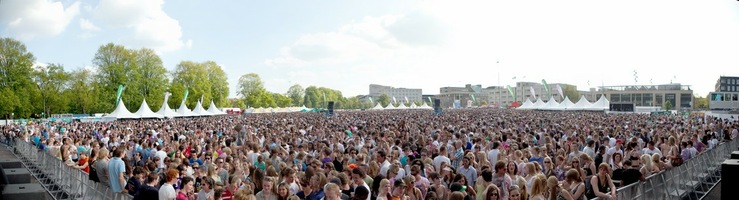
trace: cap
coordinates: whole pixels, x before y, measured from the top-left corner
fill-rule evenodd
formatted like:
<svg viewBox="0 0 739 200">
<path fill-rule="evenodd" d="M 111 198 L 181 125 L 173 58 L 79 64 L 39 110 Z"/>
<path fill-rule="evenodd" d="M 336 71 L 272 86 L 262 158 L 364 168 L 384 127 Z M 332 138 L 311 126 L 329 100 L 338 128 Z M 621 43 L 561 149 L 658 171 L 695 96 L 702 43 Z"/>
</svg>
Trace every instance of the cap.
<svg viewBox="0 0 739 200">
<path fill-rule="evenodd" d="M 354 169 L 358 166 L 355 164 L 350 164 L 349 163 L 348 168 L 353 169 Z"/>
<path fill-rule="evenodd" d="M 619 139 L 615 142 L 618 143 L 623 143 L 623 140 L 621 139 Z"/>
</svg>

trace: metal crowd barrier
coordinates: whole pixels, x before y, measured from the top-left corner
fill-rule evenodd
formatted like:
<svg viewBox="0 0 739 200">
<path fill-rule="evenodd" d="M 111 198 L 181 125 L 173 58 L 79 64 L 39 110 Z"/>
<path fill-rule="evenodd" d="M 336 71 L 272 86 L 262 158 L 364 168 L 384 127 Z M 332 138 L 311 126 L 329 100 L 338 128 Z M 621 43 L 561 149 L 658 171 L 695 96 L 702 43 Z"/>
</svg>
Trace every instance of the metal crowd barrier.
<svg viewBox="0 0 739 200">
<path fill-rule="evenodd" d="M 706 151 L 691 159 L 686 161 L 680 166 L 671 168 L 652 175 L 646 178 L 645 182 L 637 182 L 617 189 L 616 193 L 619 200 L 662 199 L 701 199 L 711 191 L 715 185 L 719 183 L 721 179 L 721 163 L 730 157 L 730 153 L 739 146 L 739 139 L 717 146 L 713 149 Z M 600 199 L 595 197 L 593 200 Z"/>
<path fill-rule="evenodd" d="M 24 164 L 32 174 L 43 186 L 51 195 L 55 199 L 61 199 L 96 200 L 100 199 L 111 200 L 129 200 L 134 198 L 129 194 L 115 193 L 106 185 L 89 180 L 89 175 L 83 171 L 67 166 L 58 158 L 42 151 L 32 144 L 27 142 L 19 141 L 15 143 L 16 154 L 22 157 Z"/>
</svg>

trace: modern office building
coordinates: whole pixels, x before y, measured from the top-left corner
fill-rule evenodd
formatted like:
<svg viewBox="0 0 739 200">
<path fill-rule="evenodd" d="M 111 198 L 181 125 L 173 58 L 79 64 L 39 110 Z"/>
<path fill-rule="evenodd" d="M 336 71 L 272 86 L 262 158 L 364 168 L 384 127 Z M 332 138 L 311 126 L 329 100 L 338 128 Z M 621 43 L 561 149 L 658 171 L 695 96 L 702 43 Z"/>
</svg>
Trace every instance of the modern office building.
<svg viewBox="0 0 739 200">
<path fill-rule="evenodd" d="M 405 102 L 406 97 L 410 102 L 422 101 L 422 89 L 397 88 L 393 87 L 374 84 L 370 84 L 369 89 L 369 95 L 360 96 L 360 101 L 365 102 L 369 102 L 370 97 L 375 101 L 383 94 L 387 95 L 391 101 L 395 98 L 399 102 Z"/>
<path fill-rule="evenodd" d="M 476 106 L 487 102 L 488 97 L 486 93 L 484 93 L 481 85 L 476 85 L 466 84 L 465 87 L 440 87 L 440 93 L 434 97 L 440 99 L 440 104 L 442 108 L 449 108 L 458 106 L 461 107 L 467 107 Z M 455 106 L 455 102 L 459 104 Z"/>
<path fill-rule="evenodd" d="M 720 76 L 720 77 L 717 81 L 715 87 L 715 92 L 739 92 L 739 77 L 725 76 Z"/>
<path fill-rule="evenodd" d="M 592 90 L 580 93 L 588 96 L 592 96 L 596 99 L 603 95 L 612 103 L 632 103 L 636 106 L 645 107 L 662 107 L 664 110 L 666 102 L 670 102 L 671 108 L 673 110 L 683 110 L 692 109 L 694 97 L 693 96 L 693 92 L 690 86 L 678 84 L 648 85 L 614 86 L 604 86 L 599 88 L 599 90 Z"/>
<path fill-rule="evenodd" d="M 739 77 L 721 76 L 717 81 L 715 88 L 715 92 L 709 93 L 708 97 L 709 105 L 709 109 L 713 111 L 732 111 L 736 112 L 739 108 Z"/>
</svg>

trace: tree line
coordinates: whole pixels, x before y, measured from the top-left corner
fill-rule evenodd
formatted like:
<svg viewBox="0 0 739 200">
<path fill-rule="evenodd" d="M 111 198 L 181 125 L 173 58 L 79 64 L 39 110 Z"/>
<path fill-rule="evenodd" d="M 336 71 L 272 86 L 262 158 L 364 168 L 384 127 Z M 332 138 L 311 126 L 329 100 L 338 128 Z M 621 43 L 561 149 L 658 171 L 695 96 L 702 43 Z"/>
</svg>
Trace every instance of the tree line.
<svg viewBox="0 0 739 200">
<path fill-rule="evenodd" d="M 216 61 L 205 61 L 201 62 L 185 60 L 178 63 L 173 71 L 168 71 L 164 66 L 160 57 L 150 48 L 134 49 L 111 43 L 100 46 L 92 59 L 93 67 L 68 70 L 62 64 L 51 64 L 44 66 L 36 65 L 36 58 L 21 41 L 10 38 L 0 38 L 0 118 L 11 118 L 48 117 L 52 114 L 64 114 L 68 113 L 79 114 L 108 113 L 114 110 L 116 103 L 116 95 L 119 85 L 124 86 L 122 100 L 131 112 L 135 112 L 145 99 L 151 110 L 158 111 L 164 101 L 165 93 L 171 93 L 167 103 L 173 109 L 178 108 L 184 97 L 184 92 L 188 92 L 186 104 L 191 110 L 200 99 L 206 108 L 212 100 L 217 107 L 237 107 L 241 108 L 305 106 L 312 108 L 325 108 L 328 101 L 334 101 L 337 109 L 369 108 L 369 103 L 360 103 L 357 97 L 344 97 L 340 91 L 323 87 L 310 86 L 305 88 L 297 84 L 290 87 L 286 93 L 267 92 L 258 74 L 252 73 L 242 75 L 238 81 L 238 98 L 229 99 L 229 86 L 227 77 L 222 67 Z"/>
</svg>

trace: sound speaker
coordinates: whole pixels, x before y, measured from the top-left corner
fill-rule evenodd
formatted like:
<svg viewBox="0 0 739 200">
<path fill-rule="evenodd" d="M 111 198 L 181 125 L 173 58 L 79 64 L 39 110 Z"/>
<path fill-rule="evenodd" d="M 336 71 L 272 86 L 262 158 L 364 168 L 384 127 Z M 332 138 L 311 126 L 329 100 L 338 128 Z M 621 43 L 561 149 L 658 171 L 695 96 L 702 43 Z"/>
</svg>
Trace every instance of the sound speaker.
<svg viewBox="0 0 739 200">
<path fill-rule="evenodd" d="M 733 186 L 739 185 L 739 180 L 735 177 L 739 177 L 739 160 L 731 159 L 727 159 L 722 163 L 721 170 L 721 179 L 722 185 Z M 736 194 L 730 189 L 721 189 L 721 199 L 729 199 L 734 198 Z"/>
<path fill-rule="evenodd" d="M 333 101 L 329 101 L 328 103 L 327 110 L 328 108 L 328 113 L 326 114 L 330 115 L 333 115 L 334 113 L 334 103 Z"/>
<path fill-rule="evenodd" d="M 442 111 L 440 99 L 434 99 L 433 102 L 434 113 L 437 114 L 443 113 L 442 112 Z"/>
</svg>

